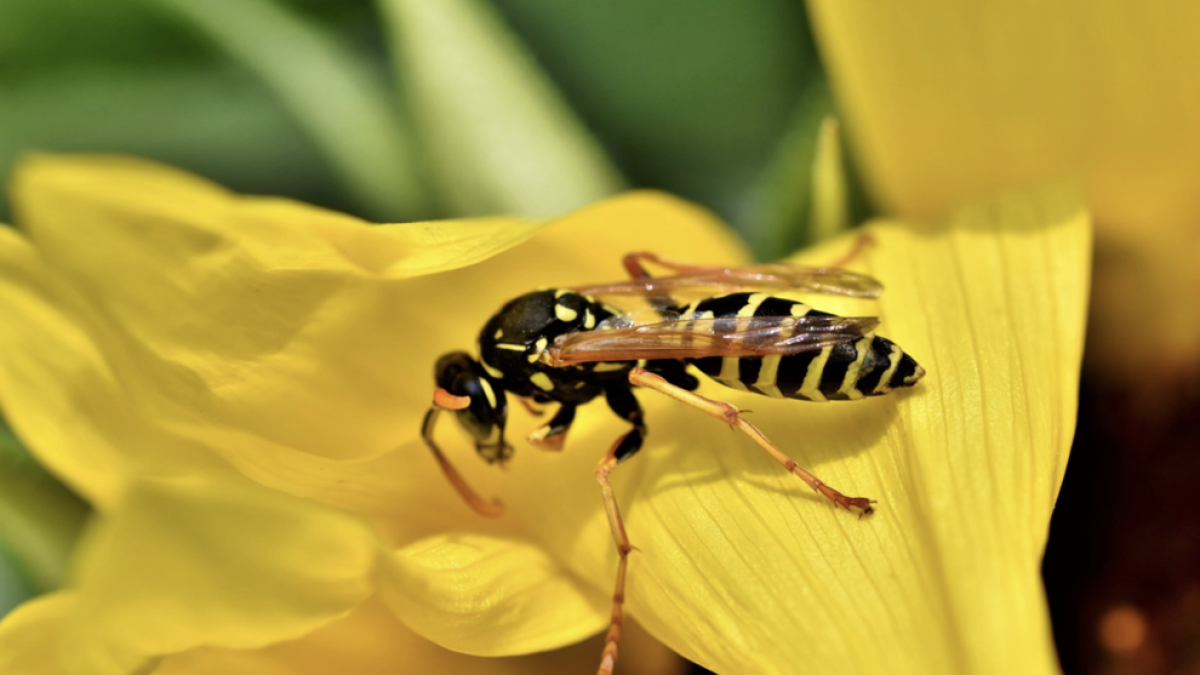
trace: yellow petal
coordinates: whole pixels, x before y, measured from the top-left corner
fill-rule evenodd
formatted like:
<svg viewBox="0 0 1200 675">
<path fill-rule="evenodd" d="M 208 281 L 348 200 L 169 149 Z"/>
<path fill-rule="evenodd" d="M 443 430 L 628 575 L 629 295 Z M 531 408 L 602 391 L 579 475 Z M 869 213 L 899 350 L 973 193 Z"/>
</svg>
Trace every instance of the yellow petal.
<svg viewBox="0 0 1200 675">
<path fill-rule="evenodd" d="M 568 648 L 516 658 L 491 658 L 475 657 L 446 650 L 420 637 L 399 623 L 383 603 L 376 599 L 366 603 L 347 616 L 300 639 L 282 643 L 259 650 L 241 651 L 206 648 L 167 658 L 155 673 L 162 675 L 205 675 L 213 673 L 232 675 L 324 675 L 337 672 L 346 672 L 358 675 L 393 675 L 397 673 L 450 673 L 454 675 L 560 675 L 564 673 L 586 673 L 595 668 L 597 655 L 602 648 L 601 637 Z M 684 663 L 632 622 L 622 649 L 628 658 L 622 664 L 621 675 L 673 675 L 685 671 Z"/>
<path fill-rule="evenodd" d="M 450 227 L 438 222 L 370 229 L 357 219 L 281 199 L 241 198 L 189 175 L 155 164 L 129 159 L 36 157 L 20 166 L 13 183 L 15 210 L 50 272 L 70 286 L 59 300 L 69 302 L 143 416 L 203 438 L 205 428 L 222 425 L 320 456 L 350 458 L 374 454 L 395 446 L 394 404 L 408 386 L 404 378 L 405 340 L 429 319 L 404 313 L 394 281 L 475 263 L 527 238 L 536 225 L 511 219 L 477 220 Z"/>
<path fill-rule="evenodd" d="M 861 521 L 828 505 L 744 438 L 697 412 L 641 394 L 651 435 L 642 454 L 621 465 L 613 479 L 634 547 L 629 574 L 629 608 L 653 633 L 681 654 L 717 672 L 1045 673 L 1057 670 L 1038 570 L 1051 512 L 1065 465 L 1073 429 L 1087 290 L 1090 230 L 1077 190 L 1059 187 L 1011 197 L 962 211 L 932 233 L 918 234 L 896 223 L 878 223 L 869 230 L 876 243 L 852 266 L 878 277 L 888 288 L 879 303 L 814 297 L 816 307 L 849 315 L 878 314 L 884 320 L 879 332 L 897 341 L 930 371 L 915 390 L 866 401 L 822 405 L 767 399 L 706 384 L 701 391 L 753 411 L 750 418 L 802 465 L 847 494 L 878 499 L 876 515 Z M 515 460 L 506 489 L 512 512 L 547 548 L 601 590 L 612 588 L 617 560 L 590 468 L 625 426 L 610 419 L 583 417 L 564 454 L 528 453 Z M 851 246 L 845 237 L 802 256 L 808 264 L 836 260 Z"/>
<path fill-rule="evenodd" d="M 1200 4 L 1181 2 L 1126 3 L 1114 0 L 1017 3 L 994 0 L 967 3 L 930 0 L 881 6 L 859 1 L 811 0 L 814 22 L 868 179 L 888 210 L 902 215 L 933 216 L 966 199 L 1060 175 L 1082 176 L 1097 229 L 1096 279 L 1088 353 L 1092 371 L 1120 381 L 1146 407 L 1174 405 L 1174 390 L 1188 388 L 1200 373 L 1200 313 L 1176 311 L 1173 298 L 1200 295 L 1200 269 L 1194 263 L 1200 242 L 1200 88 L 1194 84 L 1200 51 L 1194 28 L 1200 24 Z M 1144 345 L 1142 359 L 1128 359 L 1129 344 Z"/>
<path fill-rule="evenodd" d="M 248 649 L 298 637 L 348 613 L 371 594 L 376 563 L 379 558 L 378 540 L 356 519 L 244 482 L 176 479 L 137 482 L 85 542 L 80 554 L 77 603 L 64 625 L 62 656 L 66 672 L 102 675 L 137 672 L 158 657 L 204 646 Z"/>
<path fill-rule="evenodd" d="M 215 673 L 230 675 L 324 675 L 335 672 L 349 672 L 358 675 L 392 675 L 398 672 L 449 673 L 456 675 L 552 675 L 587 672 L 594 668 L 603 644 L 602 636 L 559 650 L 512 658 L 475 657 L 440 648 L 406 628 L 377 597 L 366 602 L 346 616 L 297 639 L 249 650 L 204 647 L 165 657 L 154 672 L 160 675 L 204 675 Z M 63 623 L 74 606 L 74 594 L 58 592 L 27 603 L 0 620 L 0 671 L 8 675 L 59 675 L 60 636 Z M 683 660 L 651 637 L 635 622 L 628 622 L 622 646 L 622 675 L 673 675 L 687 671 Z"/>
<path fill-rule="evenodd" d="M 821 47 L 876 192 L 890 209 L 904 214 L 934 215 L 969 198 L 1071 172 L 1084 174 L 1089 201 L 1102 228 L 1108 220 L 1150 226 L 1163 219 L 1196 221 L 1200 214 L 1200 124 L 1200 89 L 1193 84 L 1200 51 L 1193 29 L 1200 24 L 1200 8 L 1192 3 L 1158 2 L 1131 4 L 1108 0 L 1081 4 L 1060 0 L 1027 4 L 990 0 L 968 4 L 943 0 L 881 5 L 859 1 L 810 0 Z"/>
<path fill-rule="evenodd" d="M 0 672 L 13 675 L 58 675 L 62 672 L 59 663 L 61 634 L 64 618 L 72 611 L 76 599 L 71 592 L 58 592 L 34 599 L 21 605 L 0 620 Z"/>
<path fill-rule="evenodd" d="M 528 543 L 481 535 L 454 532 L 415 542 L 393 554 L 381 574 L 381 597 L 410 629 L 444 647 L 460 652 L 488 656 L 530 653 L 573 643 L 600 630 L 607 622 L 609 610 L 606 594 L 584 587 L 544 551 Z"/>
<path fill-rule="evenodd" d="M 31 244 L 10 228 L 0 228 L 0 306 L 4 306 L 4 319 L 0 323 L 0 354 L 20 356 L 0 359 L 0 404 L 9 423 L 43 464 L 101 509 L 112 501 L 128 476 L 137 472 L 221 471 L 217 461 L 199 448 L 163 432 L 137 414 L 88 335 L 57 300 L 62 288 L 49 274 Z"/>
</svg>

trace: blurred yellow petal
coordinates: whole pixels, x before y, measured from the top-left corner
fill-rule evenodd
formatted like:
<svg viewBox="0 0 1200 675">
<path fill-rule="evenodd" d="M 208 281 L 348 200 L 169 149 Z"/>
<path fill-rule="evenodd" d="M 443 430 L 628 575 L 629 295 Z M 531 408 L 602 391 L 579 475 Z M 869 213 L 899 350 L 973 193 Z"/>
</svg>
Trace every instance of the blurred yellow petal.
<svg viewBox="0 0 1200 675">
<path fill-rule="evenodd" d="M 348 614 L 298 639 L 280 642 L 260 649 L 244 650 L 204 647 L 165 657 L 154 672 L 160 675 L 207 675 L 215 672 L 230 675 L 324 675 L 335 672 L 346 672 L 358 675 L 393 675 L 398 672 L 449 673 L 456 675 L 553 675 L 590 672 L 603 645 L 602 635 L 560 650 L 509 658 L 475 657 L 441 648 L 406 628 L 381 601 L 372 598 Z M 75 604 L 74 593 L 57 593 L 27 603 L 0 620 L 0 671 L 8 675 L 60 675 L 59 655 L 61 627 Z M 634 622 L 629 622 L 622 645 L 622 675 L 681 675 L 686 672 L 686 664 Z"/>
<path fill-rule="evenodd" d="M 0 359 L 0 404 L 7 420 L 44 465 L 101 509 L 112 501 L 128 476 L 137 472 L 219 471 L 218 463 L 204 451 L 168 435 L 136 414 L 95 345 L 57 299 L 62 287 L 50 276 L 30 243 L 12 229 L 0 227 L 0 306 L 4 307 L 4 320 L 0 322 L 0 354 L 21 356 Z"/>
<path fill-rule="evenodd" d="M 78 600 L 63 629 L 62 656 L 66 672 L 97 675 L 135 673 L 160 657 L 204 646 L 248 649 L 298 637 L 346 614 L 371 595 L 379 551 L 377 538 L 355 518 L 244 482 L 196 479 L 142 481 L 133 485 L 115 510 L 86 538 L 80 554 Z"/>
<path fill-rule="evenodd" d="M 1200 6 L 1166 1 L 1130 4 L 1109 0 L 1080 4 L 1063 0 L 1026 4 L 989 0 L 968 4 L 938 0 L 882 6 L 859 0 L 810 0 L 818 36 L 866 163 L 868 175 L 888 206 L 904 214 L 935 215 L 965 199 L 1073 171 L 1085 170 L 1089 201 L 1099 218 L 1147 223 L 1166 217 L 1200 217 L 1200 124 L 1200 88 L 1195 86 L 1195 68 L 1200 59 L 1194 28 L 1200 24 Z"/>
<path fill-rule="evenodd" d="M 512 658 L 486 658 L 457 653 L 437 646 L 414 633 L 398 622 L 384 604 L 377 599 L 365 603 L 349 615 L 300 639 L 252 651 L 240 651 L 206 648 L 167 658 L 155 673 L 159 675 L 207 675 L 213 673 L 232 675 L 323 675 L 344 671 L 358 675 L 394 675 L 398 673 L 419 673 L 465 675 L 560 675 L 564 673 L 585 673 L 594 669 L 603 638 L 592 639 L 564 649 Z M 685 662 L 632 623 L 622 650 L 628 657 L 622 664 L 621 675 L 682 675 L 686 670 Z"/>
<path fill-rule="evenodd" d="M 482 535 L 445 534 L 418 541 L 394 553 L 382 571 L 381 591 L 382 597 L 410 629 L 443 646 L 456 651 L 485 656 L 530 653 L 573 643 L 599 631 L 607 622 L 610 608 L 607 594 L 582 585 L 545 552 L 532 544 Z"/>
<path fill-rule="evenodd" d="M 630 562 L 628 597 L 631 614 L 679 653 L 717 672 L 1039 673 L 1057 670 L 1038 569 L 1051 512 L 1066 463 L 1074 421 L 1088 279 L 1090 229 L 1077 189 L 1058 187 L 1013 196 L 962 211 L 931 232 L 919 235 L 897 223 L 878 223 L 869 230 L 875 242 L 852 267 L 877 276 L 889 289 L 878 303 L 813 297 L 815 306 L 847 315 L 878 314 L 883 320 L 880 333 L 896 340 L 930 371 L 915 390 L 867 401 L 818 405 L 747 395 L 710 385 L 700 391 L 751 410 L 754 422 L 800 463 L 848 494 L 879 499 L 876 515 L 861 521 L 832 508 L 747 441 L 700 413 L 642 394 L 650 435 L 643 453 L 621 466 L 613 478 L 635 551 Z M 503 493 L 512 513 L 543 545 L 601 591 L 612 588 L 616 557 L 591 468 L 624 427 L 603 410 L 576 423 L 567 453 L 519 453 Z M 801 257 L 807 264 L 832 261 L 852 244 L 844 237 Z"/>
<path fill-rule="evenodd" d="M 9 675 L 58 675 L 62 672 L 60 668 L 60 651 L 62 623 L 73 608 L 76 599 L 71 592 L 58 592 L 40 597 L 23 604 L 0 619 L 0 672 Z"/>
<path fill-rule="evenodd" d="M 1024 3 L 989 0 L 968 3 L 939 0 L 881 4 L 856 0 L 809 0 L 819 41 L 871 186 L 891 213 L 931 217 L 967 199 L 1061 175 L 1081 175 L 1097 229 L 1097 277 L 1088 360 L 1135 388 L 1134 398 L 1173 396 L 1173 380 L 1188 387 L 1200 370 L 1200 313 L 1177 311 L 1174 298 L 1200 295 L 1200 269 L 1194 263 L 1200 243 L 1200 88 L 1195 83 L 1200 51 L 1195 35 L 1200 22 L 1200 4 L 1165 0 L 1137 3 L 1103 0 L 1081 3 L 1064 0 Z M 1143 359 L 1128 359 L 1129 344 L 1143 344 Z"/>
</svg>

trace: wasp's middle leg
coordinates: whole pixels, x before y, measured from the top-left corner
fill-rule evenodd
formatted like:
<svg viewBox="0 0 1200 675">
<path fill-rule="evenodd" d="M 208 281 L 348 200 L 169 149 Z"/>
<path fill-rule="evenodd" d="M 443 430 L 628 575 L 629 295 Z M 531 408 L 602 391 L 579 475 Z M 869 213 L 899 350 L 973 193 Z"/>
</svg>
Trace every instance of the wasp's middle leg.
<svg viewBox="0 0 1200 675">
<path fill-rule="evenodd" d="M 727 403 L 707 398 L 672 384 L 662 377 L 643 368 L 635 367 L 629 372 L 629 380 L 632 384 L 652 389 L 696 408 L 731 425 L 746 434 L 786 469 L 800 478 L 813 489 L 826 497 L 836 505 L 851 511 L 856 510 L 865 515 L 872 513 L 871 500 L 859 497 L 848 497 L 833 488 L 799 465 L 775 446 L 760 430 L 741 416 L 737 408 Z"/>
<path fill-rule="evenodd" d="M 615 413 L 633 425 L 633 429 L 616 441 L 598 464 L 595 471 L 596 478 L 601 488 L 610 528 L 619 553 L 617 576 L 614 589 L 612 613 L 598 675 L 611 675 L 617 657 L 623 621 L 624 594 L 628 556 L 633 549 L 626 532 L 610 478 L 617 465 L 635 454 L 642 446 L 647 430 L 643 421 L 642 410 L 630 388 L 622 386 L 613 386 L 606 390 L 607 403 Z"/>
</svg>

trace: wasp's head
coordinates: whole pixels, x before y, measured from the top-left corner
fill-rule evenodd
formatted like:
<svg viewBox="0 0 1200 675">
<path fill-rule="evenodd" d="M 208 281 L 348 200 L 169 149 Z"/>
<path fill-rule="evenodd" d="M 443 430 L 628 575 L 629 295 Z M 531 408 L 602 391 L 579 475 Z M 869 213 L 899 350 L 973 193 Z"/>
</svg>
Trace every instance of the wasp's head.
<svg viewBox="0 0 1200 675">
<path fill-rule="evenodd" d="M 474 438 L 478 454 L 489 463 L 504 462 L 511 457 L 513 448 L 503 440 L 507 414 L 507 403 L 504 390 L 486 373 L 480 363 L 464 351 L 448 353 L 440 358 L 435 367 L 435 378 L 437 386 L 456 396 L 469 398 L 470 403 L 464 408 L 453 411 L 459 424 Z"/>
</svg>

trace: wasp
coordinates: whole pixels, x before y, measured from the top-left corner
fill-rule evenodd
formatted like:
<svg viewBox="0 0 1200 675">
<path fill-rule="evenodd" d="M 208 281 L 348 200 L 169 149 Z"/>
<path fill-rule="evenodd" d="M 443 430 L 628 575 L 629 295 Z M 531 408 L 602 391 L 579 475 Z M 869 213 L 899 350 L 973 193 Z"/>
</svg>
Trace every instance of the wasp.
<svg viewBox="0 0 1200 675">
<path fill-rule="evenodd" d="M 478 337 L 479 359 L 459 350 L 437 360 L 433 404 L 424 420 L 422 435 L 450 482 L 472 508 L 484 516 L 499 516 L 501 504 L 481 499 L 455 470 L 434 441 L 434 426 L 441 412 L 450 410 L 474 441 L 477 453 L 488 463 L 505 463 L 514 450 L 504 437 L 510 394 L 535 412 L 539 404 L 559 404 L 551 419 L 526 437 L 529 444 L 559 451 L 580 406 L 603 396 L 610 410 L 632 427 L 607 450 L 595 470 L 619 558 L 610 626 L 601 660 L 600 675 L 612 674 L 620 639 L 628 555 L 632 550 L 610 479 L 616 466 L 640 451 L 648 430 L 634 388 L 649 389 L 694 407 L 743 432 L 784 467 L 837 506 L 864 516 L 872 513 L 871 499 L 845 496 L 788 457 L 732 405 L 695 393 L 700 383 L 692 369 L 730 388 L 780 398 L 822 402 L 859 400 L 915 385 L 926 371 L 893 341 L 875 334 L 877 317 L 839 317 L 769 293 L 788 290 L 871 298 L 883 292 L 878 280 L 834 266 L 816 268 L 777 263 L 734 268 L 706 267 L 674 262 L 651 253 L 632 253 L 624 257 L 628 280 L 599 285 L 533 291 L 510 301 L 488 320 Z M 639 315 L 608 303 L 632 296 L 647 305 Z M 667 268 L 669 276 L 653 277 L 645 265 Z M 686 295 L 698 297 L 685 305 Z"/>
</svg>

